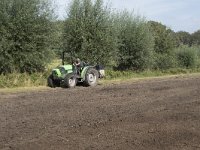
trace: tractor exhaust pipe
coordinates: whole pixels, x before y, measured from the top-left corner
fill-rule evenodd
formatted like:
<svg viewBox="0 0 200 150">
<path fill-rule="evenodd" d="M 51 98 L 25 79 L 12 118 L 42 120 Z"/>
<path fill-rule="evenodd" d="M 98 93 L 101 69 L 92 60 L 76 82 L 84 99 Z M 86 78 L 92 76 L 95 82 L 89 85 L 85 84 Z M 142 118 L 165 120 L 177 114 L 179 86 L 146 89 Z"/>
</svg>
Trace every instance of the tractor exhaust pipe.
<svg viewBox="0 0 200 150">
<path fill-rule="evenodd" d="M 65 55 L 64 57 L 65 53 L 63 50 L 62 55 L 62 65 L 64 65 L 64 61 Z"/>
</svg>

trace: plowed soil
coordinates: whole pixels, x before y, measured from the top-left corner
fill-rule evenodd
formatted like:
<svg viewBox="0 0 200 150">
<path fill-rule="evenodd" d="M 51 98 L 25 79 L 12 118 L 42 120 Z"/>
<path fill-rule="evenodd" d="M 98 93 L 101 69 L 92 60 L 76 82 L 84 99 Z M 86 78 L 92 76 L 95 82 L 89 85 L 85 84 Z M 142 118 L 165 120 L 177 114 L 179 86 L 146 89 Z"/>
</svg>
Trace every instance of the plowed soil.
<svg viewBox="0 0 200 150">
<path fill-rule="evenodd" d="M 141 150 L 184 150 L 200 149 L 200 76 L 193 76 L 191 77 L 185 77 L 158 79 L 153 79 L 146 81 L 139 81 L 132 83 L 127 83 L 107 85 L 100 85 L 94 88 L 79 87 L 72 89 L 65 89 L 59 88 L 53 89 L 49 89 L 42 91 L 23 92 L 8 94 L 0 93 L 0 149 L 7 150 L 11 149 L 22 150 L 79 150 L 104 150 L 108 149 L 121 150 L 132 150 L 136 149 Z"/>
</svg>

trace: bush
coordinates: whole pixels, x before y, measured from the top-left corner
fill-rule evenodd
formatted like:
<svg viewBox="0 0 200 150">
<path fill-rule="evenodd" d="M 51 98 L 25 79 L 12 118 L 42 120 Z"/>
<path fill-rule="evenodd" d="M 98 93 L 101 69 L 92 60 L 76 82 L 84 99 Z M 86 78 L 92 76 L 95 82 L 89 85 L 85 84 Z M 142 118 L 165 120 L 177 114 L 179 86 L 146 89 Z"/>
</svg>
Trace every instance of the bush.
<svg viewBox="0 0 200 150">
<path fill-rule="evenodd" d="M 175 56 L 171 54 L 172 55 L 166 54 L 155 54 L 154 69 L 159 70 L 164 70 L 176 67 L 176 61 Z"/>
<path fill-rule="evenodd" d="M 194 68 L 198 66 L 199 59 L 198 55 L 197 50 L 195 47 L 181 46 L 180 48 L 176 49 L 176 56 L 178 63 L 179 67 L 188 68 Z"/>
</svg>

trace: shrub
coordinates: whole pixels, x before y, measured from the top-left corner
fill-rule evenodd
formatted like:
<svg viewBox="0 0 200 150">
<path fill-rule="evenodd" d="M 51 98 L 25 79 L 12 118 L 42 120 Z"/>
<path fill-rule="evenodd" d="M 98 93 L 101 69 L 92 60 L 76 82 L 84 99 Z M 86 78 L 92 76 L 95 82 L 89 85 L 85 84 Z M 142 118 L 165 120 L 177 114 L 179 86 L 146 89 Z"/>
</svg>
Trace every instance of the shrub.
<svg viewBox="0 0 200 150">
<path fill-rule="evenodd" d="M 179 66 L 185 68 L 193 68 L 198 66 L 199 59 L 197 53 L 198 55 L 197 50 L 195 47 L 181 46 L 180 48 L 176 49 L 176 56 L 178 63 Z"/>
<path fill-rule="evenodd" d="M 172 55 L 166 54 L 155 54 L 154 69 L 164 70 L 176 67 L 176 61 L 175 56 L 171 54 Z"/>
</svg>

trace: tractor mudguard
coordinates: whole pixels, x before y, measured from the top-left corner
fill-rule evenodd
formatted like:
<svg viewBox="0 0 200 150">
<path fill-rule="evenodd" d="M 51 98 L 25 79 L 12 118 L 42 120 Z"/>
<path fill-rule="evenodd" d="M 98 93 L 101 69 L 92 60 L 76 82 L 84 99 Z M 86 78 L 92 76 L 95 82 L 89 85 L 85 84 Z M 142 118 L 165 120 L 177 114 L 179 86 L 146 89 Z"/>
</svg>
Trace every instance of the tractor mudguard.
<svg viewBox="0 0 200 150">
<path fill-rule="evenodd" d="M 84 67 L 81 73 L 81 77 L 83 80 L 84 81 L 85 80 L 85 76 L 88 69 L 92 67 L 89 66 L 88 67 Z"/>
</svg>

